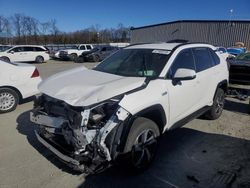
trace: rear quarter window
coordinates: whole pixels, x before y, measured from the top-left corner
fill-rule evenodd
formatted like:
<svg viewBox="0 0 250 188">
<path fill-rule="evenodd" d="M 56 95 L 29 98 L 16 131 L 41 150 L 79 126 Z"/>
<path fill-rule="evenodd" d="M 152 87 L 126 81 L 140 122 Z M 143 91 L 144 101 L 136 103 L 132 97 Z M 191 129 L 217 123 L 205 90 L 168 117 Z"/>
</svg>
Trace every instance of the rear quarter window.
<svg viewBox="0 0 250 188">
<path fill-rule="evenodd" d="M 211 49 L 209 49 L 209 51 L 213 61 L 213 64 L 216 65 L 220 64 L 220 59 L 216 53 Z"/>
<path fill-rule="evenodd" d="M 46 50 L 40 47 L 34 47 L 34 51 L 41 52 L 47 51 Z"/>
</svg>

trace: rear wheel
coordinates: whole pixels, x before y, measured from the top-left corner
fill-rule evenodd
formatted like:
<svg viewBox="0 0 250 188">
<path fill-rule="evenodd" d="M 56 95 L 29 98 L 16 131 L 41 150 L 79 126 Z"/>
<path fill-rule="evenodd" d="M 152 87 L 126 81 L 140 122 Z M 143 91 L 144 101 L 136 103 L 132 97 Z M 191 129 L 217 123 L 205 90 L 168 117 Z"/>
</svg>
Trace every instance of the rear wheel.
<svg viewBox="0 0 250 188">
<path fill-rule="evenodd" d="M 17 93 L 13 90 L 8 88 L 1 88 L 0 91 L 0 113 L 4 113 L 9 112 L 15 110 L 15 109 L 19 102 L 19 98 Z"/>
<path fill-rule="evenodd" d="M 44 62 L 44 58 L 41 56 L 37 56 L 35 60 L 36 63 L 43 63 Z"/>
<path fill-rule="evenodd" d="M 151 163 L 154 158 L 156 152 L 157 144 L 157 138 L 160 134 L 158 126 L 151 120 L 149 119 L 140 117 L 135 120 L 133 124 L 129 133 L 125 147 L 125 152 L 128 153 L 128 167 L 129 167 L 137 171 L 141 171 L 147 168 Z"/>
<path fill-rule="evenodd" d="M 84 57 L 80 56 L 76 59 L 76 61 L 74 62 L 79 63 L 84 63 Z"/>
<path fill-rule="evenodd" d="M 0 57 L 0 59 L 6 62 L 10 62 L 10 59 L 8 57 L 4 56 L 2 57 Z"/>
<path fill-rule="evenodd" d="M 93 58 L 94 63 L 95 62 L 99 62 L 100 61 L 100 57 L 98 55 L 94 55 Z"/>
<path fill-rule="evenodd" d="M 218 88 L 215 95 L 212 108 L 204 115 L 209 119 L 212 120 L 218 119 L 221 115 L 224 107 L 225 99 L 225 93 L 223 89 L 219 88 Z"/>
</svg>

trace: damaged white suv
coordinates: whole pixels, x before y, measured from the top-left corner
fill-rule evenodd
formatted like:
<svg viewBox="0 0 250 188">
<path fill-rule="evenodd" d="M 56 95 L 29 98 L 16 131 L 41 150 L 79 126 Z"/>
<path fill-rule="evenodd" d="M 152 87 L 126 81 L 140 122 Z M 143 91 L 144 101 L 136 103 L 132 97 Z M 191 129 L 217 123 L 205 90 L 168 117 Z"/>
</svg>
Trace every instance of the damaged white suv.
<svg viewBox="0 0 250 188">
<path fill-rule="evenodd" d="M 137 170 L 146 169 L 155 155 L 158 137 L 164 132 L 181 126 L 192 119 L 203 114 L 209 119 L 216 119 L 221 115 L 224 104 L 224 95 L 227 89 L 228 81 L 228 71 L 226 61 L 215 53 L 216 47 L 206 44 L 198 44 L 161 43 L 157 44 L 144 44 L 132 45 L 121 50 L 106 59 L 92 70 L 81 67 L 54 75 L 41 83 L 39 89 L 43 94 L 36 100 L 30 118 L 36 125 L 35 134 L 40 142 L 71 167 L 86 173 L 98 173 L 118 161 L 124 161 Z"/>
</svg>

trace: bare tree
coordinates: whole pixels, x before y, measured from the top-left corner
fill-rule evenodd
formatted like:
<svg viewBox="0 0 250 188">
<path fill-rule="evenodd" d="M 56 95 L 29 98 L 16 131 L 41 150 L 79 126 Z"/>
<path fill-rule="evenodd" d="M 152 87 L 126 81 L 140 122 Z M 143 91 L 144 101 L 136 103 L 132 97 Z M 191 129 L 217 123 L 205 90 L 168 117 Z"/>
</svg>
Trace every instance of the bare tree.
<svg viewBox="0 0 250 188">
<path fill-rule="evenodd" d="M 22 19 L 23 15 L 21 14 L 14 14 L 16 15 L 12 16 L 12 18 L 14 29 L 16 33 L 16 35 L 18 38 L 18 42 L 20 41 L 21 35 Z"/>
</svg>

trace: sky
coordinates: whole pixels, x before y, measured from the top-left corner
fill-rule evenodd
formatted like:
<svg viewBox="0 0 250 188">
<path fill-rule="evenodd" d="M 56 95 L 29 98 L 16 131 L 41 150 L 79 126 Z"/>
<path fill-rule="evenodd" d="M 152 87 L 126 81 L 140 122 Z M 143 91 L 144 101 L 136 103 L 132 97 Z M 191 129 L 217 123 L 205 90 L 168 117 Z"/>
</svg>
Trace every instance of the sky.
<svg viewBox="0 0 250 188">
<path fill-rule="evenodd" d="M 13 15 L 16 13 L 22 13 L 28 16 L 34 17 L 42 22 L 48 21 L 52 19 L 56 19 L 59 30 L 67 32 L 84 29 L 97 24 L 102 28 L 115 28 L 120 23 L 129 27 L 137 27 L 179 20 L 226 20 L 230 19 L 230 14 L 233 20 L 250 20 L 250 0 L 170 0 L 122 0 L 108 0 L 104 1 L 98 0 L 50 0 L 0 0 L 0 15 L 8 17 Z M 229 11 L 233 10 L 231 14 Z"/>
</svg>

